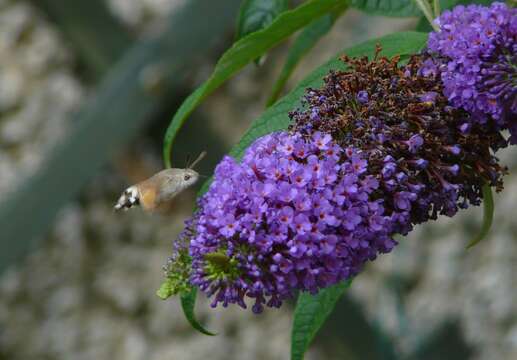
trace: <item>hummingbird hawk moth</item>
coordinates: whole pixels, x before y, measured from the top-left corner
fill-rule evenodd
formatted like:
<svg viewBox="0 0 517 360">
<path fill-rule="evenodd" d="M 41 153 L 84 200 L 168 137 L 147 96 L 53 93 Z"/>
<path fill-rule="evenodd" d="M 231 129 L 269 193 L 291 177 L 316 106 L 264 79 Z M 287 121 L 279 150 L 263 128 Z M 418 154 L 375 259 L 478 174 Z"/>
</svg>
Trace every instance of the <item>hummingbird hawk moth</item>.
<svg viewBox="0 0 517 360">
<path fill-rule="evenodd" d="M 134 206 L 140 205 L 144 210 L 151 211 L 155 210 L 161 205 L 171 200 L 177 195 L 187 188 L 195 184 L 200 175 L 192 168 L 204 158 L 207 152 L 202 152 L 195 161 L 184 169 L 178 168 L 165 169 L 157 173 L 151 177 L 135 185 L 131 186 L 124 191 L 114 206 L 114 210 L 118 211 L 122 209 L 126 210 Z"/>
</svg>

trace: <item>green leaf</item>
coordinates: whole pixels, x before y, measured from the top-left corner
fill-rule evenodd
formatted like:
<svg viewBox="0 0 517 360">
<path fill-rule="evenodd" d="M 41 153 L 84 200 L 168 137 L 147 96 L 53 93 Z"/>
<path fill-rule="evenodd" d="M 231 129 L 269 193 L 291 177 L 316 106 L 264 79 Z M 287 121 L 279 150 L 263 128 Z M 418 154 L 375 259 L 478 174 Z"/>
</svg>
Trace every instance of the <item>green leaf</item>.
<svg viewBox="0 0 517 360">
<path fill-rule="evenodd" d="M 327 13 L 335 12 L 346 6 L 346 0 L 312 0 L 301 5 L 295 9 L 283 13 L 266 28 L 260 31 L 251 34 L 237 41 L 219 60 L 210 78 L 185 100 L 174 116 L 165 134 L 163 153 L 164 161 L 167 168 L 171 165 L 170 156 L 173 141 L 179 130 L 192 112 L 201 102 L 206 97 L 247 64 L 257 58 L 289 36 L 315 19 Z"/>
<path fill-rule="evenodd" d="M 350 5 L 363 11 L 369 14 L 396 17 L 405 17 L 418 16 L 421 14 L 419 9 L 415 4 L 413 0 L 350 0 Z"/>
<path fill-rule="evenodd" d="M 426 16 L 422 16 L 417 23 L 415 30 L 421 32 L 429 32 L 434 31 L 434 30 L 429 22 L 425 17 Z"/>
<path fill-rule="evenodd" d="M 281 13 L 287 10 L 289 6 L 289 0 L 243 0 L 240 8 L 236 32 L 236 41 L 249 34 L 261 30 L 271 24 L 276 17 Z M 260 65 L 263 58 L 259 57 L 254 60 L 256 65 Z"/>
<path fill-rule="evenodd" d="M 336 303 L 343 293 L 351 284 L 351 279 L 322 290 L 316 295 L 311 295 L 308 293 L 303 293 L 299 296 L 294 313 L 294 317 L 291 338 L 291 360 L 302 360 L 307 349 L 318 331 L 332 311 Z"/>
<path fill-rule="evenodd" d="M 302 30 L 299 36 L 298 36 L 289 50 L 285 64 L 276 82 L 273 87 L 271 96 L 268 99 L 266 104 L 268 107 L 277 101 L 287 81 L 301 59 L 315 46 L 319 39 L 329 32 L 339 14 L 327 14 L 318 19 L 315 20 Z"/>
<path fill-rule="evenodd" d="M 193 288 L 190 292 L 180 295 L 182 308 L 186 318 L 193 328 L 206 335 L 215 336 L 216 334 L 209 331 L 204 328 L 197 320 L 195 316 L 194 311 L 196 301 L 197 293 L 197 288 Z"/>
<path fill-rule="evenodd" d="M 488 184 L 485 184 L 482 189 L 483 197 L 483 206 L 484 212 L 483 217 L 483 221 L 481 229 L 477 236 L 468 244 L 467 249 L 470 249 L 481 241 L 487 236 L 489 232 L 493 222 L 494 212 L 494 203 L 493 196 L 491 188 Z"/>
<path fill-rule="evenodd" d="M 243 0 L 242 4 L 239 11 L 239 15 L 237 23 L 236 40 L 238 40 L 251 33 L 261 30 L 271 24 L 278 15 L 288 9 L 288 0 Z"/>
</svg>

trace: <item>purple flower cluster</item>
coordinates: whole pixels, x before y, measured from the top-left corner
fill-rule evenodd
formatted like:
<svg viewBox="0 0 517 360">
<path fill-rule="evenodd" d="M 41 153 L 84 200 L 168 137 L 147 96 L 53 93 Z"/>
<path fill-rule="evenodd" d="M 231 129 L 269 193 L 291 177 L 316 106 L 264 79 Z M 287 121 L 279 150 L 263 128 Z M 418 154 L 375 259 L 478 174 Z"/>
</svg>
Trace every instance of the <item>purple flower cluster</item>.
<svg viewBox="0 0 517 360">
<path fill-rule="evenodd" d="M 440 28 L 438 32 L 431 33 L 428 42 L 428 49 L 434 60 L 429 59 L 423 72 L 439 71 L 444 85 L 444 92 L 453 106 L 464 109 L 472 115 L 471 120 L 483 124 L 492 120 L 499 129 L 509 128 L 512 132 L 512 143 L 517 142 L 517 9 L 509 7 L 503 3 L 496 2 L 487 7 L 478 5 L 458 6 L 451 11 L 445 11 L 436 21 Z"/>
<path fill-rule="evenodd" d="M 396 243 L 392 238 L 395 215 L 386 216 L 382 199 L 372 199 L 372 195 L 379 187 L 378 180 L 367 174 L 368 164 L 361 151 L 352 147 L 344 149 L 337 145 L 330 136 L 317 132 L 309 138 L 283 132 L 265 135 L 248 148 L 240 164 L 226 156 L 216 169 L 213 183 L 207 193 L 200 201 L 200 209 L 195 215 L 194 234 L 191 239 L 190 252 L 192 259 L 191 283 L 215 298 L 212 305 L 234 303 L 246 308 L 244 297 L 255 298 L 254 312 L 261 312 L 264 304 L 277 307 L 296 290 L 308 291 L 312 293 L 355 275 L 366 261 L 374 259 L 378 253 L 389 252 Z M 412 194 L 399 193 L 396 205 L 402 210 L 407 209 Z"/>
</svg>

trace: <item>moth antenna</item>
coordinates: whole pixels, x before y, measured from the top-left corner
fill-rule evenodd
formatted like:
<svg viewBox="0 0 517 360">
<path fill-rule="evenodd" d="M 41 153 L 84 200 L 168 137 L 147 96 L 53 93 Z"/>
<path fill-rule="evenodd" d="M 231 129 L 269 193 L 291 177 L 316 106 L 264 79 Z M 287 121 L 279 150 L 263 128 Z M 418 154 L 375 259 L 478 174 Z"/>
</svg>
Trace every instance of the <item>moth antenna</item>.
<svg viewBox="0 0 517 360">
<path fill-rule="evenodd" d="M 186 167 L 187 169 L 190 168 L 191 156 L 191 154 L 188 154 L 186 160 Z"/>
<path fill-rule="evenodd" d="M 192 164 L 187 167 L 189 169 L 193 169 L 197 163 L 199 163 L 206 155 L 206 151 L 204 151 L 200 153 L 200 154 L 197 158 Z"/>
</svg>

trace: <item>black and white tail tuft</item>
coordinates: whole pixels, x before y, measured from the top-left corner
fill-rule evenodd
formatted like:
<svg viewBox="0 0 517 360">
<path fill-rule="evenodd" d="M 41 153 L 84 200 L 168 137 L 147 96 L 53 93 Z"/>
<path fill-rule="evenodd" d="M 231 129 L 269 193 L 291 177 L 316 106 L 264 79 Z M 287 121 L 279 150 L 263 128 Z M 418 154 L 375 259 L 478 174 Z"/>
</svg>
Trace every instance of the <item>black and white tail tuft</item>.
<svg viewBox="0 0 517 360">
<path fill-rule="evenodd" d="M 114 208 L 117 212 L 118 211 L 122 209 L 126 210 L 134 206 L 139 204 L 139 193 L 136 187 L 132 186 L 125 190 L 120 197 L 117 203 L 115 204 Z"/>
</svg>

